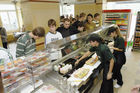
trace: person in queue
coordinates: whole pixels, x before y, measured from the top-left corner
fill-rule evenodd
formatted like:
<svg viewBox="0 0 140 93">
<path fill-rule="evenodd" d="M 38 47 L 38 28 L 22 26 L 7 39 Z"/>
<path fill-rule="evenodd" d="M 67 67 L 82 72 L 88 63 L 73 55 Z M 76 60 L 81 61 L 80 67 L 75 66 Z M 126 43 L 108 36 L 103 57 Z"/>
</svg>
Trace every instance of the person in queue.
<svg viewBox="0 0 140 93">
<path fill-rule="evenodd" d="M 50 19 L 48 22 L 49 31 L 46 35 L 45 40 L 45 45 L 47 49 L 47 45 L 51 42 L 57 41 L 58 40 L 63 39 L 63 38 L 60 32 L 56 31 L 56 21 L 54 19 Z M 56 51 L 50 54 L 50 60 L 53 61 L 54 61 L 62 57 L 62 55 L 61 51 L 56 50 Z"/>
<path fill-rule="evenodd" d="M 87 17 L 87 21 L 85 25 L 85 29 L 88 30 L 94 30 L 95 26 L 95 24 L 93 22 L 93 18 L 92 14 L 88 14 Z"/>
<path fill-rule="evenodd" d="M 100 15 L 99 13 L 95 13 L 94 16 L 93 23 L 95 24 L 95 28 L 97 28 L 101 26 Z"/>
<path fill-rule="evenodd" d="M 94 34 L 88 38 L 88 42 L 90 43 L 91 47 L 80 59 L 75 62 L 76 65 L 81 63 L 79 62 L 93 53 L 91 52 L 96 52 L 97 55 L 99 60 L 100 60 L 103 67 L 103 79 L 102 84 L 100 89 L 100 93 L 113 93 L 113 83 L 112 74 L 114 73 L 112 73 L 114 65 L 115 59 L 113 55 L 107 45 L 105 45 L 102 38 L 97 34 Z"/>
<path fill-rule="evenodd" d="M 72 31 L 75 29 L 71 26 L 70 25 L 70 21 L 67 17 L 66 19 L 65 17 L 64 22 L 62 27 L 58 27 L 56 31 L 60 32 L 61 33 L 63 38 L 67 37 L 71 35 L 72 35 Z"/>
<path fill-rule="evenodd" d="M 36 27 L 36 28 L 31 31 L 32 32 L 27 32 L 23 35 L 18 38 L 17 42 L 16 53 L 16 57 L 19 57 L 29 55 L 36 51 L 36 47 L 35 40 L 40 38 L 43 37 L 44 37 L 45 33 L 45 29 L 42 27 Z"/>
<path fill-rule="evenodd" d="M 83 22 L 83 24 L 86 19 L 86 14 L 85 13 L 81 13 L 78 20 L 71 26 L 75 26 L 73 27 L 78 28 L 78 23 Z"/>
</svg>

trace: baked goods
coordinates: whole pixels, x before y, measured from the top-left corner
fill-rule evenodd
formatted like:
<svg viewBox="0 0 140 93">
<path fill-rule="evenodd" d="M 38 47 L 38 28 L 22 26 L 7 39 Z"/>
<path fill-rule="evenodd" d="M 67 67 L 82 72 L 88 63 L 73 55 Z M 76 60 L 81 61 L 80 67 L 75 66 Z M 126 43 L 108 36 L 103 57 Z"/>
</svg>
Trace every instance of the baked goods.
<svg viewBox="0 0 140 93">
<path fill-rule="evenodd" d="M 92 66 L 98 61 L 98 57 L 94 58 L 96 59 L 92 59 L 92 58 L 87 61 L 86 62 L 87 65 L 91 65 Z"/>
<path fill-rule="evenodd" d="M 74 77 L 82 79 L 83 78 L 88 74 L 89 70 L 89 69 L 84 68 L 80 68 L 74 73 Z"/>
<path fill-rule="evenodd" d="M 66 64 L 64 67 L 60 68 L 60 73 L 65 74 L 72 69 L 72 65 L 70 64 Z"/>
</svg>

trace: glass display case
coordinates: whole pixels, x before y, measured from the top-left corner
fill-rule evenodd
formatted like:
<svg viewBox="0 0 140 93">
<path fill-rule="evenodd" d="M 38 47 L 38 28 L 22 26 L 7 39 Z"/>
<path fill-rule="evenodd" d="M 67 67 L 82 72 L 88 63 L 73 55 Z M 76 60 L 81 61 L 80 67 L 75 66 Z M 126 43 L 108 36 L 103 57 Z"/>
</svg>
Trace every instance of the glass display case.
<svg viewBox="0 0 140 93">
<path fill-rule="evenodd" d="M 24 57 L 19 58 L 13 62 L 12 62 L 6 65 L 8 69 L 1 71 L 2 75 L 2 79 L 5 92 L 6 93 L 76 93 L 85 91 L 87 88 L 92 86 L 91 82 L 89 82 L 94 80 L 94 79 L 99 73 L 101 69 L 101 62 L 97 60 L 91 61 L 92 64 L 89 64 L 87 60 L 89 60 L 93 56 L 95 60 L 96 54 L 90 55 L 86 58 L 81 61 L 79 65 L 75 65 L 76 60 L 82 56 L 85 52 L 89 50 L 90 46 L 86 41 L 89 36 L 95 33 L 97 33 L 107 41 L 111 39 L 106 36 L 108 28 L 113 26 L 115 25 L 105 25 L 93 31 L 86 31 L 82 33 L 76 34 L 58 41 L 52 42 L 48 44 L 46 49 L 41 51 L 36 52 L 31 55 Z M 51 54 L 58 51 L 61 51 L 63 56 L 60 58 L 56 60 L 52 61 L 50 59 Z"/>
</svg>

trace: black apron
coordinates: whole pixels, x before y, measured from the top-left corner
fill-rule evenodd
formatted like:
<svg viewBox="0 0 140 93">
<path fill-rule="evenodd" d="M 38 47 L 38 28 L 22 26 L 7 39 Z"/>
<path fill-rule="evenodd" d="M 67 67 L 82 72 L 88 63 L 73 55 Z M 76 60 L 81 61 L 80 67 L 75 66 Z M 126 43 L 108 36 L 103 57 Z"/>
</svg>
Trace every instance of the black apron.
<svg viewBox="0 0 140 93">
<path fill-rule="evenodd" d="M 109 80 L 107 80 L 107 75 L 109 71 L 109 64 L 103 64 L 103 81 L 101 86 L 100 91 L 99 93 L 114 93 L 113 86 L 113 79 L 112 78 Z M 109 63 L 111 62 L 107 62 L 105 63 Z"/>
</svg>

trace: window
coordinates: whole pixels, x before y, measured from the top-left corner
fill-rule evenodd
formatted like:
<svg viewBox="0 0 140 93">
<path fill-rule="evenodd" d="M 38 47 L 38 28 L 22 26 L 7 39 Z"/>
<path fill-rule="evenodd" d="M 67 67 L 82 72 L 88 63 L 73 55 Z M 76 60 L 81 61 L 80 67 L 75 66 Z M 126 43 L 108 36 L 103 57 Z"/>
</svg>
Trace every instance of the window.
<svg viewBox="0 0 140 93">
<path fill-rule="evenodd" d="M 74 18 L 74 5 L 60 5 L 60 16 L 63 15 L 65 16 L 68 15 L 70 16 L 72 14 Z"/>
<path fill-rule="evenodd" d="M 17 17 L 15 6 L 16 5 L 10 4 L 1 4 L 0 7 L 0 15 L 2 23 L 2 26 L 5 27 L 6 31 L 15 31 L 19 29 L 19 27 Z"/>
</svg>

